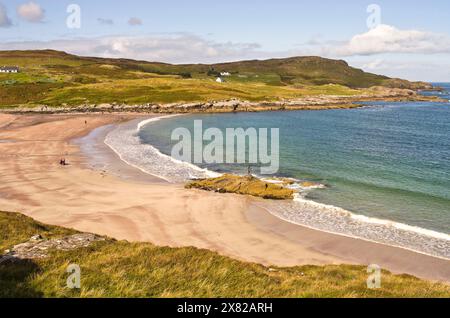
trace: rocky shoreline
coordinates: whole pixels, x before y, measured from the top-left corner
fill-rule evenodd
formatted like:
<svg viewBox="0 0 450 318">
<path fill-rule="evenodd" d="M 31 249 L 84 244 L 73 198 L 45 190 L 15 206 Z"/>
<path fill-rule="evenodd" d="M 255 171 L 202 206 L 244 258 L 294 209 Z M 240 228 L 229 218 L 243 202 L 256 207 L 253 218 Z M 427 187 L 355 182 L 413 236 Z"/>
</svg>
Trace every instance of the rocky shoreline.
<svg viewBox="0 0 450 318">
<path fill-rule="evenodd" d="M 47 239 L 38 234 L 34 236 L 27 242 L 16 245 L 9 250 L 4 250 L 5 255 L 0 255 L 0 264 L 7 261 L 31 259 L 39 259 L 48 257 L 49 252 L 57 250 L 66 251 L 74 250 L 80 248 L 89 246 L 95 242 L 106 240 L 103 237 L 88 233 L 80 233 L 69 236 L 63 237 L 59 239 Z"/>
<path fill-rule="evenodd" d="M 352 96 L 330 95 L 309 96 L 297 99 L 272 101 L 253 102 L 234 99 L 219 101 L 163 104 L 149 103 L 132 105 L 120 104 L 115 102 L 102 104 L 87 104 L 76 106 L 61 105 L 60 107 L 52 107 L 45 105 L 12 107 L 0 109 L 0 112 L 7 113 L 41 113 L 45 114 L 70 113 L 120 113 L 124 112 L 143 113 L 212 113 L 245 112 L 277 111 L 288 110 L 308 110 L 341 109 L 357 108 L 362 106 L 360 102 L 377 101 L 387 101 L 398 102 L 417 101 L 448 102 L 437 97 L 425 96 L 418 94 L 415 90 L 378 87 L 373 87 L 361 94 Z"/>
</svg>

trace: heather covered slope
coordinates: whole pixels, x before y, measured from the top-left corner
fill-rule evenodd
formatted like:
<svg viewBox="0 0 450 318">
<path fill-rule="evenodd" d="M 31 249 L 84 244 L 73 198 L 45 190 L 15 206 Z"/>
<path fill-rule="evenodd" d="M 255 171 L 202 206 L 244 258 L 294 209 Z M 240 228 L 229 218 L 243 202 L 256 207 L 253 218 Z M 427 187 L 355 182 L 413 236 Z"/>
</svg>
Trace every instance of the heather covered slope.
<svg viewBox="0 0 450 318">
<path fill-rule="evenodd" d="M 306 96 L 329 95 L 338 95 L 349 96 L 363 93 L 365 88 L 376 86 L 411 88 L 426 88 L 426 84 L 390 79 L 383 76 L 367 73 L 349 66 L 346 62 L 315 57 L 299 57 L 258 61 L 247 61 L 209 65 L 200 64 L 180 65 L 124 59 L 112 59 L 81 57 L 57 51 L 45 50 L 43 51 L 0 51 L 0 65 L 19 66 L 22 71 L 18 74 L 0 74 L 0 106 L 10 106 L 25 105 L 29 106 L 44 105 L 54 106 L 108 103 L 136 104 L 145 103 L 200 102 L 235 98 L 252 101 L 260 101 L 301 98 Z M 224 77 L 226 83 L 216 83 L 215 79 L 223 72 L 229 72 L 229 76 Z"/>
</svg>

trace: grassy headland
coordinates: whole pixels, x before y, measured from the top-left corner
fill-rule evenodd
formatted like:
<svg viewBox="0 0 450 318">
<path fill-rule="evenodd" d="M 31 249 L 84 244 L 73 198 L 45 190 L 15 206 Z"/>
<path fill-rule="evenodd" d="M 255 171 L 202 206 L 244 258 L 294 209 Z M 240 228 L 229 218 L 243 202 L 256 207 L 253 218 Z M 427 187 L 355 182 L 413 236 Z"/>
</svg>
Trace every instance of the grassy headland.
<svg viewBox="0 0 450 318">
<path fill-rule="evenodd" d="M 334 266 L 303 266 L 288 268 L 270 268 L 255 264 L 246 263 L 224 257 L 210 251 L 193 248 L 176 248 L 158 247 L 148 243 L 132 243 L 107 239 L 91 246 L 69 251 L 49 251 L 48 257 L 34 260 L 10 260 L 0 262 L 0 297 L 450 297 L 450 287 L 444 284 L 428 282 L 408 275 L 394 275 L 383 271 L 381 289 L 370 289 L 366 288 L 367 267 L 346 265 Z M 0 225 L 1 249 L 10 249 L 15 245 L 28 240 L 30 236 L 38 234 L 47 239 L 74 234 L 73 230 L 42 224 L 20 214 L 0 212 Z M 71 264 L 78 264 L 81 268 L 81 290 L 71 290 L 66 287 L 67 274 L 66 269 Z"/>
<path fill-rule="evenodd" d="M 346 62 L 315 57 L 300 57 L 259 61 L 248 61 L 207 65 L 202 64 L 188 65 L 176 65 L 121 59 L 109 59 L 82 57 L 50 50 L 42 51 L 0 51 L 0 65 L 18 65 L 22 71 L 17 74 L 0 74 L 0 107 L 26 106 L 31 107 L 44 105 L 51 106 L 76 106 L 87 104 L 117 103 L 125 105 L 151 103 L 172 103 L 205 102 L 232 99 L 237 99 L 256 102 L 261 101 L 278 101 L 288 99 L 296 99 L 312 96 L 355 96 L 375 93 L 367 88 L 378 86 L 389 88 L 406 88 L 410 89 L 427 88 L 428 84 L 410 82 L 364 72 L 349 66 Z M 228 72 L 230 76 L 224 76 L 225 83 L 219 83 L 215 81 L 221 72 Z"/>
</svg>

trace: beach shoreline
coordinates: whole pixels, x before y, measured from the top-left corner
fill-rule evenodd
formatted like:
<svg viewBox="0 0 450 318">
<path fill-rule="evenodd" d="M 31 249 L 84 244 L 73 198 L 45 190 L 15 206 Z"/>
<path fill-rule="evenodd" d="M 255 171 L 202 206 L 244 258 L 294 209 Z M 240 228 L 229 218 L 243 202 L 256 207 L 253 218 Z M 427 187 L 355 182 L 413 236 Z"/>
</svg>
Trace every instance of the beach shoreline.
<svg viewBox="0 0 450 318">
<path fill-rule="evenodd" d="M 182 185 L 168 184 L 122 162 L 110 148 L 102 148 L 100 158 L 111 160 L 110 166 L 98 169 L 80 149 L 80 138 L 89 136 L 92 131 L 108 125 L 114 125 L 149 115 L 126 114 L 120 115 L 24 115 L 0 114 L 0 140 L 8 141 L 0 144 L 2 167 L 0 195 L 0 209 L 21 212 L 42 222 L 59 225 L 133 241 L 147 241 L 158 245 L 175 247 L 190 246 L 209 249 L 241 260 L 269 265 L 281 266 L 337 264 L 376 264 L 395 273 L 408 273 L 422 278 L 450 282 L 449 261 L 393 247 L 327 233 L 292 224 L 279 219 L 257 206 L 252 198 L 237 195 L 209 193 L 196 190 L 185 190 Z M 65 154 L 71 166 L 62 168 L 57 166 L 57 158 Z M 101 132 L 92 142 L 101 146 Z M 100 155 L 97 148 L 93 156 Z M 61 137 L 53 138 L 60 131 Z"/>
</svg>

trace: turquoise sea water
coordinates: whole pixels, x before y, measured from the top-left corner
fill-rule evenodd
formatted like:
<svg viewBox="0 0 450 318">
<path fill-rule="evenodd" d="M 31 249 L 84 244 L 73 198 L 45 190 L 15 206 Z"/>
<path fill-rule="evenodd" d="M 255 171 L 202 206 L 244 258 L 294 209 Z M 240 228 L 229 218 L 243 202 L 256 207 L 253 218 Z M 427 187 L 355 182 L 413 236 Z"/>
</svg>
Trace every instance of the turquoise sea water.
<svg viewBox="0 0 450 318">
<path fill-rule="evenodd" d="M 326 188 L 307 191 L 296 202 L 288 204 L 269 203 L 273 213 L 287 220 L 311 227 L 405 247 L 439 256 L 450 257 L 450 247 L 448 239 L 450 231 L 450 103 L 392 103 L 376 102 L 359 109 L 341 110 L 191 115 L 169 118 L 144 125 L 139 132 L 139 141 L 145 145 L 152 145 L 164 154 L 169 155 L 175 142 L 170 139 L 174 128 L 184 127 L 192 130 L 194 120 L 202 119 L 204 128 L 215 127 L 224 130 L 228 128 L 280 128 L 280 169 L 277 175 L 322 183 Z M 182 171 L 196 169 L 190 165 L 183 165 L 178 162 L 152 159 L 151 173 L 173 170 L 173 175 L 183 175 Z M 245 173 L 246 166 L 223 164 L 199 165 L 211 171 Z M 427 92 L 445 98 L 450 100 L 450 93 Z M 439 84 L 449 90 L 450 84 Z M 198 176 L 192 170 L 188 176 Z M 437 232 L 426 233 L 421 230 L 432 230 Z M 400 224 L 393 227 L 390 221 Z M 404 228 L 404 224 L 415 228 Z"/>
</svg>

